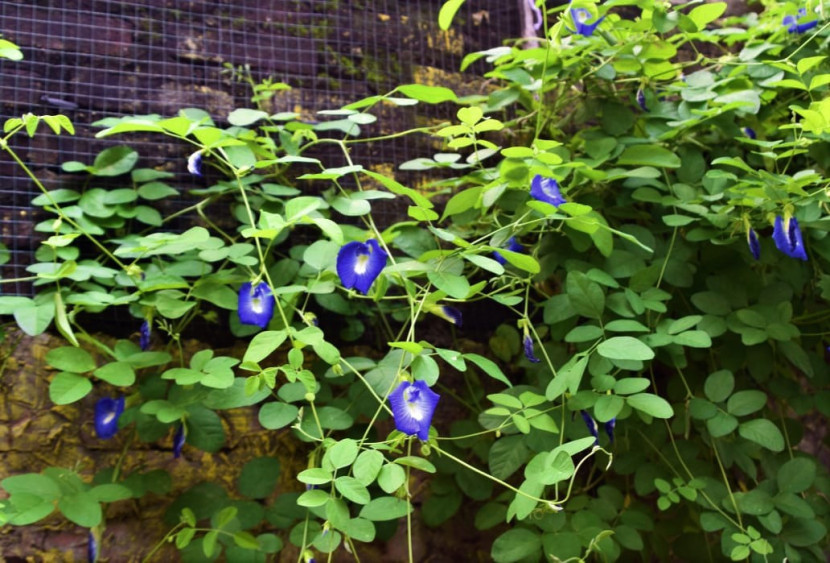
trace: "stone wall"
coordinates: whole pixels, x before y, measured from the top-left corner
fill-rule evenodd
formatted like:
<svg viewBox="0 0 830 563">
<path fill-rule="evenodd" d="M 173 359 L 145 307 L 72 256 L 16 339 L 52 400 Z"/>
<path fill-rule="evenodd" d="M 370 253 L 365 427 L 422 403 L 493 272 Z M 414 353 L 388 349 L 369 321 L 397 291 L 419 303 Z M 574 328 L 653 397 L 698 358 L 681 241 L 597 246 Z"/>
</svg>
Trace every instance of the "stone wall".
<svg viewBox="0 0 830 563">
<path fill-rule="evenodd" d="M 182 107 L 203 107 L 220 123 L 234 107 L 251 106 L 249 87 L 233 78 L 226 66 L 247 65 L 256 81 L 270 76 L 294 87 L 275 99 L 274 111 L 297 111 L 312 119 L 318 110 L 329 109 L 409 82 L 447 82 L 463 94 L 477 92 L 482 84 L 456 72 L 464 53 L 491 47 L 519 34 L 518 1 L 482 0 L 466 3 L 449 33 L 438 30 L 436 20 L 441 0 L 131 0 L 0 0 L 0 34 L 21 46 L 25 59 L 19 62 L 0 60 L 0 120 L 30 112 L 43 114 L 63 112 L 74 121 L 77 131 L 75 139 L 44 132 L 31 139 L 18 135 L 13 146 L 50 188 L 78 183 L 77 177 L 61 173 L 60 162 L 71 160 L 90 162 L 98 151 L 115 143 L 128 143 L 141 153 L 141 166 L 163 166 L 176 173 L 183 189 L 195 186 L 182 165 L 187 148 L 159 142 L 159 138 L 135 136 L 95 141 L 92 123 L 106 116 L 153 113 L 172 115 Z M 34 193 L 31 184 L 4 154 L 0 159 L 0 240 L 13 252 L 10 264 L 0 265 L 1 278 L 23 277 L 36 243 L 29 203 Z M 355 161 L 393 169 L 397 163 L 430 153 L 422 140 L 404 138 L 356 150 Z M 389 108 L 367 132 L 371 134 L 409 128 L 423 121 L 448 119 L 450 107 Z M 28 294 L 31 288 L 25 284 L 5 284 L 2 293 Z"/>
</svg>

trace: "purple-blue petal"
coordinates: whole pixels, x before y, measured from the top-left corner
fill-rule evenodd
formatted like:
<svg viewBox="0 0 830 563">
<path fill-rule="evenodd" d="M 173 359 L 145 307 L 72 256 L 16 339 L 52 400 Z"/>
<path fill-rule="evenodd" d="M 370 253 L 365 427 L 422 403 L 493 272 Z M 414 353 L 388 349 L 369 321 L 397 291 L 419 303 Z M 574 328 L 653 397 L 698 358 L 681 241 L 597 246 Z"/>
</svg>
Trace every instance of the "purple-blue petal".
<svg viewBox="0 0 830 563">
<path fill-rule="evenodd" d="M 88 533 L 87 555 L 88 559 L 88 563 L 95 563 L 98 559 L 98 546 L 97 541 L 95 535 L 91 528 Z"/>
<path fill-rule="evenodd" d="M 587 9 L 581 8 L 571 8 L 570 13 L 577 33 L 585 37 L 588 37 L 592 35 L 598 25 L 604 20 L 605 16 L 598 18 L 595 22 L 590 24 L 586 23 L 587 18 L 590 17 L 590 13 Z"/>
<path fill-rule="evenodd" d="M 440 396 L 429 388 L 424 381 L 419 380 L 414 383 L 403 381 L 398 386 L 388 397 L 393 414 L 396 430 L 409 435 L 417 435 L 420 440 L 427 441 L 429 437 L 429 430 L 432 418 Z"/>
<path fill-rule="evenodd" d="M 148 320 L 146 320 L 141 324 L 140 331 L 140 347 L 142 351 L 148 350 L 150 345 L 150 338 L 151 330 L 150 325 Z"/>
<path fill-rule="evenodd" d="M 542 27 L 544 21 L 543 16 L 541 11 L 536 5 L 535 0 L 526 0 L 526 4 L 533 14 L 534 18 L 533 28 L 537 31 Z"/>
<path fill-rule="evenodd" d="M 557 180 L 553 178 L 545 177 L 541 175 L 537 175 L 532 179 L 530 194 L 534 199 L 548 203 L 556 207 L 566 202 L 566 200 L 562 195 Z"/>
<path fill-rule="evenodd" d="M 188 157 L 187 164 L 187 168 L 190 173 L 198 177 L 202 177 L 202 150 L 198 150 L 193 153 Z"/>
<path fill-rule="evenodd" d="M 819 22 L 818 19 L 807 22 L 799 23 L 799 21 L 807 17 L 806 9 L 802 8 L 798 10 L 798 16 L 787 15 L 782 20 L 782 25 L 786 27 L 787 31 L 792 34 L 798 34 L 803 33 L 817 26 Z"/>
<path fill-rule="evenodd" d="M 742 132 L 749 138 L 753 140 L 757 138 L 756 132 L 750 127 L 747 126 L 742 128 Z"/>
<path fill-rule="evenodd" d="M 441 316 L 456 326 L 460 328 L 462 327 L 462 314 L 460 310 L 451 306 L 445 305 L 440 306 Z"/>
<path fill-rule="evenodd" d="M 174 458 L 178 458 L 181 456 L 182 450 L 186 440 L 185 432 L 184 423 L 179 423 L 179 424 L 173 438 L 173 452 Z"/>
<path fill-rule="evenodd" d="M 106 397 L 98 400 L 95 405 L 94 410 L 94 425 L 97 436 L 101 439 L 110 439 L 118 432 L 118 420 L 124 409 L 125 403 L 124 396 L 114 399 Z"/>
<path fill-rule="evenodd" d="M 777 216 L 774 223 L 773 239 L 778 249 L 788 256 L 806 261 L 807 259 L 806 250 L 804 247 L 802 235 L 796 218 L 792 216 L 786 224 L 784 220 L 781 216 Z"/>
<path fill-rule="evenodd" d="M 356 289 L 365 295 L 386 265 L 388 255 L 380 246 L 377 240 L 372 239 L 364 243 L 357 241 L 350 242 L 343 246 L 338 253 L 336 267 L 338 275 L 344 287 L 348 289 Z"/>
<path fill-rule="evenodd" d="M 749 249 L 755 260 L 759 260 L 761 251 L 760 244 L 759 240 L 756 233 L 754 229 L 750 228 L 747 233 L 747 241 Z"/>
<path fill-rule="evenodd" d="M 526 334 L 524 337 L 523 342 L 524 353 L 527 359 L 531 362 L 535 363 L 539 363 L 540 359 L 535 356 L 534 349 L 534 343 L 532 338 L 530 334 Z"/>
<path fill-rule="evenodd" d="M 239 316 L 240 322 L 244 324 L 255 325 L 263 328 L 267 327 L 273 315 L 275 304 L 275 299 L 267 283 L 262 281 L 254 289 L 251 282 L 246 282 L 240 288 L 238 298 L 238 307 L 237 311 Z"/>
<path fill-rule="evenodd" d="M 583 410 L 580 410 L 580 413 L 590 433 L 595 439 L 595 445 L 599 444 L 597 424 L 587 411 Z"/>
<path fill-rule="evenodd" d="M 612 419 L 606 422 L 604 426 L 606 434 L 607 434 L 612 444 L 614 443 L 614 433 L 616 422 L 616 418 L 612 418 Z"/>
<path fill-rule="evenodd" d="M 643 111 L 647 112 L 649 111 L 646 102 L 645 94 L 642 89 L 638 89 L 636 93 L 636 100 L 638 105 Z"/>
</svg>

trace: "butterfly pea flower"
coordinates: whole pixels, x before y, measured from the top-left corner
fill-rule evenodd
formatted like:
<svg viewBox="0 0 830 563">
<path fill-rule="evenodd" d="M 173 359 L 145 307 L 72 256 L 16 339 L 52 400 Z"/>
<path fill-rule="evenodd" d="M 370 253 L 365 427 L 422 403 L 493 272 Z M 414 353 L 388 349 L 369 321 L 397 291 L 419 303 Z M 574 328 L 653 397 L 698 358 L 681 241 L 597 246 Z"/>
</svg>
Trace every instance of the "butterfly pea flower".
<svg viewBox="0 0 830 563">
<path fill-rule="evenodd" d="M 143 352 L 149 349 L 150 343 L 151 328 L 148 320 L 144 320 L 140 328 L 140 347 Z"/>
<path fill-rule="evenodd" d="M 348 289 L 356 289 L 366 295 L 370 288 L 385 266 L 388 255 L 380 246 L 377 240 L 371 239 L 365 243 L 355 241 L 345 244 L 338 253 L 336 265 L 337 273 L 344 287 Z"/>
<path fill-rule="evenodd" d="M 125 400 L 123 396 L 115 399 L 111 398 L 102 398 L 97 401 L 94 408 L 94 425 L 97 436 L 101 439 L 110 439 L 118 432 L 118 419 L 124 410 Z"/>
<path fill-rule="evenodd" d="M 615 417 L 605 423 L 604 427 L 605 431 L 609 438 L 612 445 L 614 442 L 614 432 L 616 423 L 616 419 Z"/>
<path fill-rule="evenodd" d="M 514 252 L 521 252 L 525 249 L 521 244 L 516 241 L 515 237 L 511 237 L 508 242 L 507 250 Z M 506 259 L 497 251 L 493 251 L 493 258 L 498 262 L 503 265 L 506 263 Z"/>
<path fill-rule="evenodd" d="M 760 254 L 761 250 L 759 241 L 756 233 L 753 228 L 749 228 L 747 232 L 747 242 L 751 253 L 756 260 L 760 260 Z"/>
<path fill-rule="evenodd" d="M 438 316 L 460 328 L 462 327 L 462 312 L 456 308 L 446 305 L 441 305 L 439 306 L 435 306 L 429 309 L 430 312 Z"/>
<path fill-rule="evenodd" d="M 193 153 L 188 157 L 187 162 L 187 168 L 189 172 L 193 175 L 198 177 L 202 177 L 202 159 L 203 151 L 199 150 Z"/>
<path fill-rule="evenodd" d="M 806 9 L 801 7 L 798 11 L 798 17 L 790 15 L 784 17 L 782 21 L 782 25 L 786 26 L 788 33 L 795 34 L 803 33 L 817 26 L 819 22 L 817 20 L 801 23 L 798 22 L 807 17 Z"/>
<path fill-rule="evenodd" d="M 96 563 L 98 559 L 98 540 L 96 536 L 96 527 L 89 530 L 88 534 L 87 553 L 88 563 Z"/>
<path fill-rule="evenodd" d="M 534 199 L 550 204 L 556 207 L 566 202 L 566 199 L 562 196 L 557 179 L 545 177 L 541 175 L 537 175 L 532 179 L 530 194 Z"/>
<path fill-rule="evenodd" d="M 590 12 L 584 8 L 570 8 L 570 14 L 574 24 L 576 33 L 585 37 L 590 37 L 598 25 L 604 20 L 605 16 L 600 17 L 594 22 L 590 24 L 587 23 L 591 16 Z"/>
<path fill-rule="evenodd" d="M 781 216 L 777 216 L 774 223 L 773 239 L 778 249 L 788 256 L 806 261 L 807 257 L 800 229 L 796 217 L 788 217 L 785 221 Z"/>
<path fill-rule="evenodd" d="M 244 324 L 254 325 L 264 328 L 268 325 L 273 315 L 275 304 L 275 299 L 270 288 L 266 282 L 261 282 L 256 287 L 252 287 L 252 282 L 247 282 L 240 287 L 238 298 L 238 313 L 240 321 Z"/>
<path fill-rule="evenodd" d="M 397 430 L 408 435 L 417 435 L 420 440 L 424 441 L 428 440 L 431 420 L 440 396 L 429 388 L 424 381 L 420 380 L 413 383 L 406 381 L 401 382 L 398 386 L 389 396 L 389 400 Z"/>
<path fill-rule="evenodd" d="M 535 363 L 539 363 L 541 360 L 535 356 L 534 349 L 534 344 L 533 339 L 531 335 L 526 328 L 523 339 L 523 345 L 524 353 L 527 359 L 531 362 Z"/>
<path fill-rule="evenodd" d="M 742 128 L 742 131 L 746 137 L 747 137 L 754 140 L 757 138 L 756 132 L 750 127 L 747 126 Z"/>
<path fill-rule="evenodd" d="M 580 413 L 585 423 L 588 430 L 595 440 L 594 446 L 599 445 L 598 428 L 596 422 L 586 410 L 580 410 Z"/>
<path fill-rule="evenodd" d="M 645 94 L 642 89 L 638 89 L 636 93 L 636 100 L 639 107 L 645 112 L 649 112 L 646 102 Z"/>
<path fill-rule="evenodd" d="M 179 424 L 173 438 L 173 452 L 174 458 L 178 458 L 181 456 L 182 450 L 186 440 L 186 435 L 184 423 L 179 423 Z"/>
</svg>

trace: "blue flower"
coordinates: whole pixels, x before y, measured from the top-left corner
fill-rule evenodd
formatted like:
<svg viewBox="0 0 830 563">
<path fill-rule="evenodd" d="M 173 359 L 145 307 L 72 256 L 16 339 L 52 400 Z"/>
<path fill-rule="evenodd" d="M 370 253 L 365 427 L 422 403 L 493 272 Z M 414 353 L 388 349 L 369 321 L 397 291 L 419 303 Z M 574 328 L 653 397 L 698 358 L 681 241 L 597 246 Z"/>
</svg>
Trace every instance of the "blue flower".
<svg viewBox="0 0 830 563">
<path fill-rule="evenodd" d="M 140 347 L 142 351 L 148 350 L 150 345 L 150 340 L 151 328 L 148 320 L 146 320 L 141 324 L 140 331 Z"/>
<path fill-rule="evenodd" d="M 98 544 L 95 533 L 91 528 L 88 533 L 88 540 L 87 551 L 88 563 L 95 563 L 98 559 Z"/>
<path fill-rule="evenodd" d="M 432 307 L 429 311 L 437 316 L 438 316 L 460 328 L 462 327 L 462 313 L 456 308 L 446 305 Z"/>
<path fill-rule="evenodd" d="M 591 435 L 594 437 L 595 441 L 594 446 L 599 444 L 597 424 L 587 411 L 583 410 L 580 410 L 580 413 Z"/>
<path fill-rule="evenodd" d="M 179 423 L 179 424 L 173 438 L 173 452 L 174 458 L 179 458 L 186 440 L 186 436 L 184 423 Z"/>
<path fill-rule="evenodd" d="M 238 313 L 240 321 L 245 324 L 254 325 L 264 328 L 268 325 L 273 314 L 275 303 L 275 299 L 267 283 L 262 282 L 252 289 L 252 282 L 247 282 L 240 287 L 238 301 Z"/>
<path fill-rule="evenodd" d="M 742 128 L 742 132 L 749 138 L 755 140 L 757 137 L 756 132 L 750 127 L 747 126 Z"/>
<path fill-rule="evenodd" d="M 804 23 L 797 23 L 807 16 L 805 7 L 798 10 L 798 15 L 797 17 L 789 15 L 784 17 L 782 21 L 782 25 L 787 26 L 787 31 L 792 34 L 795 33 L 803 33 L 817 26 L 819 22 L 815 20 Z"/>
<path fill-rule="evenodd" d="M 586 9 L 582 8 L 571 8 L 570 13 L 577 33 L 585 37 L 591 36 L 596 28 L 603 20 L 605 16 L 598 18 L 594 23 L 590 24 L 585 23 L 591 16 L 590 12 Z"/>
<path fill-rule="evenodd" d="M 747 232 L 747 241 L 750 251 L 755 259 L 758 260 L 760 259 L 760 254 L 761 250 L 760 245 L 756 232 L 751 227 Z"/>
<path fill-rule="evenodd" d="M 348 289 L 355 288 L 366 296 L 371 286 L 385 266 L 388 255 L 380 246 L 377 240 L 372 239 L 365 243 L 356 241 L 350 242 L 343 246 L 338 253 L 336 267 L 337 273 L 344 287 Z"/>
<path fill-rule="evenodd" d="M 616 422 L 616 418 L 612 418 L 612 419 L 606 422 L 604 426 L 606 434 L 607 434 L 612 444 L 614 443 L 614 433 Z"/>
<path fill-rule="evenodd" d="M 125 403 L 123 396 L 116 399 L 108 398 L 102 398 L 97 401 L 94 408 L 94 425 L 97 436 L 101 439 L 110 439 L 118 432 L 118 420 L 124 409 Z"/>
<path fill-rule="evenodd" d="M 521 244 L 516 241 L 515 237 L 511 237 L 508 242 L 507 250 L 514 252 L 521 252 L 525 249 Z M 506 259 L 498 251 L 494 251 L 493 256 L 496 261 L 503 265 L 506 263 Z"/>
<path fill-rule="evenodd" d="M 523 343 L 524 353 L 527 359 L 531 362 L 535 363 L 539 363 L 540 359 L 535 356 L 534 351 L 534 344 L 532 336 L 526 332 L 523 339 Z"/>
<path fill-rule="evenodd" d="M 198 177 L 202 177 L 202 150 L 198 150 L 190 155 L 187 160 L 187 168 L 190 173 Z"/>
<path fill-rule="evenodd" d="M 785 222 L 781 216 L 777 216 L 774 224 L 773 239 L 778 249 L 788 256 L 806 261 L 807 257 L 803 242 L 802 236 L 796 217 L 791 217 Z"/>
<path fill-rule="evenodd" d="M 556 179 L 545 177 L 537 174 L 532 180 L 530 194 L 534 199 L 545 202 L 557 207 L 567 201 L 562 195 Z"/>
<path fill-rule="evenodd" d="M 428 440 L 431 420 L 440 396 L 429 388 L 424 381 L 419 380 L 414 383 L 403 381 L 398 386 L 388 397 L 393 413 L 396 429 L 408 435 L 417 435 L 420 440 L 424 441 Z"/>
<path fill-rule="evenodd" d="M 636 101 L 639 106 L 643 111 L 648 112 L 648 108 L 646 104 L 646 100 L 644 91 L 642 89 L 638 89 L 636 93 Z"/>
</svg>

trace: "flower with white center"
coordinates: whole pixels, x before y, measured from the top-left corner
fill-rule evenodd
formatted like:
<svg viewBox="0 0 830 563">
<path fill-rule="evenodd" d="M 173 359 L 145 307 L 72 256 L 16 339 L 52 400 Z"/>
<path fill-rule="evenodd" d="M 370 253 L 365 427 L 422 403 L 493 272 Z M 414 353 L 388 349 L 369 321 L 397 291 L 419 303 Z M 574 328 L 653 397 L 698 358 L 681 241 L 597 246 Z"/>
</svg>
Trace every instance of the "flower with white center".
<svg viewBox="0 0 830 563">
<path fill-rule="evenodd" d="M 254 325 L 264 328 L 268 325 L 273 315 L 275 300 L 270 288 L 266 282 L 261 282 L 256 287 L 252 287 L 252 282 L 247 282 L 240 287 L 238 301 L 238 312 L 240 323 Z"/>
<path fill-rule="evenodd" d="M 102 439 L 110 439 L 118 432 L 118 420 L 124 409 L 125 403 L 124 397 L 120 397 L 116 399 L 108 398 L 101 398 L 96 402 L 94 410 L 94 423 L 97 436 Z"/>
<path fill-rule="evenodd" d="M 380 246 L 377 240 L 372 239 L 364 243 L 355 241 L 345 244 L 338 253 L 336 265 L 337 273 L 344 287 L 348 289 L 356 289 L 366 295 L 370 288 L 385 266 L 388 255 Z"/>
<path fill-rule="evenodd" d="M 409 435 L 417 435 L 420 440 L 427 441 L 429 437 L 430 424 L 440 396 L 429 388 L 424 381 L 419 380 L 413 383 L 406 381 L 401 382 L 398 386 L 388 397 L 393 413 L 396 430 Z"/>
<path fill-rule="evenodd" d="M 532 179 L 530 194 L 534 199 L 550 204 L 556 207 L 568 201 L 562 196 L 557 179 L 537 175 Z"/>
<path fill-rule="evenodd" d="M 585 37 L 590 37 L 593 33 L 598 25 L 604 20 L 605 16 L 599 18 L 591 24 L 587 23 L 591 16 L 590 12 L 584 8 L 571 8 L 570 13 L 575 27 L 576 33 Z"/>
</svg>

